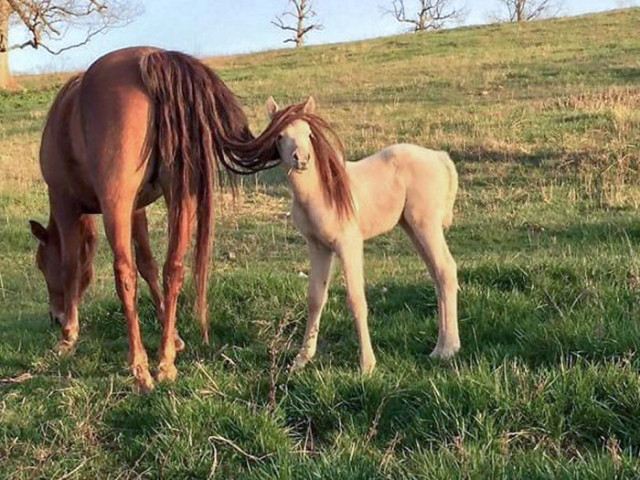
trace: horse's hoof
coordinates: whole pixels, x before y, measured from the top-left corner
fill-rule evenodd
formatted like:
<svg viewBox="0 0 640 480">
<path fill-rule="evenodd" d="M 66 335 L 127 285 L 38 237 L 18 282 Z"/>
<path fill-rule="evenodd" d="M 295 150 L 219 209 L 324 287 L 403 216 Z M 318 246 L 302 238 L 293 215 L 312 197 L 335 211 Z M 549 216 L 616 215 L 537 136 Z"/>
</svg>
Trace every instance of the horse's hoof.
<svg viewBox="0 0 640 480">
<path fill-rule="evenodd" d="M 165 382 L 174 382 L 177 377 L 177 370 L 174 364 L 159 364 L 158 371 L 156 376 L 158 383 Z"/>
<path fill-rule="evenodd" d="M 176 332 L 175 341 L 175 349 L 176 353 L 178 353 L 184 351 L 185 347 L 185 343 L 177 333 Z"/>
<path fill-rule="evenodd" d="M 447 360 L 451 358 L 458 352 L 460 348 L 460 344 L 455 344 L 448 346 L 441 346 L 437 345 L 431 353 L 430 356 L 431 358 L 438 359 Z"/>
<path fill-rule="evenodd" d="M 69 356 L 73 354 L 75 350 L 76 341 L 72 340 L 61 340 L 58 344 L 55 349 L 56 354 L 60 356 Z"/>
<path fill-rule="evenodd" d="M 133 390 L 135 394 L 140 395 L 144 395 L 149 393 L 153 391 L 155 387 L 153 379 L 151 375 L 146 367 L 139 366 L 134 368 L 134 381 Z"/>
<path fill-rule="evenodd" d="M 309 362 L 310 358 L 307 357 L 300 354 L 298 354 L 295 358 L 290 368 L 290 373 L 293 373 L 301 371 Z"/>
</svg>

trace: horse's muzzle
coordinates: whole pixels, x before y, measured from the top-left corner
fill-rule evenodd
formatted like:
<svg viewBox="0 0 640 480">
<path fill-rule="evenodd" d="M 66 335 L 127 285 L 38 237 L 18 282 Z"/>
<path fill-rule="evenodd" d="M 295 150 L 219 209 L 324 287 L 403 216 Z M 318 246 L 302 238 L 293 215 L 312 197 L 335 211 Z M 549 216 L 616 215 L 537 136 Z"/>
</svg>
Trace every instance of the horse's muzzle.
<svg viewBox="0 0 640 480">
<path fill-rule="evenodd" d="M 59 314 L 54 314 L 53 312 L 49 311 L 49 315 L 51 326 L 55 326 L 56 324 L 61 327 L 62 327 L 63 323 L 63 315 Z"/>
</svg>

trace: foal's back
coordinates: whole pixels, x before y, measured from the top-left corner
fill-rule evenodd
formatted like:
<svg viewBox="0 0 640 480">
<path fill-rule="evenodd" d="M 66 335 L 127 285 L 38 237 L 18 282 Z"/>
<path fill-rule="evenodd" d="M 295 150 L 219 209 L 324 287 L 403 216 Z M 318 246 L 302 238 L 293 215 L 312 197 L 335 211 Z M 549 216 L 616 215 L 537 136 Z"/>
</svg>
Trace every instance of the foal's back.
<svg viewBox="0 0 640 480">
<path fill-rule="evenodd" d="M 451 186 L 456 184 L 455 171 L 447 153 L 442 151 L 437 151 L 410 144 L 393 145 L 357 162 L 347 162 L 347 169 L 354 199 L 357 205 L 357 216 L 364 238 L 370 238 L 392 229 L 407 214 L 412 215 L 415 210 L 419 210 L 420 214 L 441 225 L 448 223 L 447 218 L 451 208 L 449 199 L 456 196 Z"/>
</svg>

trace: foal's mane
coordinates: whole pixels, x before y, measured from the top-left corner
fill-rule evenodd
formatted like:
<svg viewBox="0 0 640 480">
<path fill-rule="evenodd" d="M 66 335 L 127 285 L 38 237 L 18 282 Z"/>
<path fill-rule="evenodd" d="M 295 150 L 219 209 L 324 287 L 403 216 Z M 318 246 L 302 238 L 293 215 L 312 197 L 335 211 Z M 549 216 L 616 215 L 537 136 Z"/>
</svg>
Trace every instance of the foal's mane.
<svg viewBox="0 0 640 480">
<path fill-rule="evenodd" d="M 304 112 L 305 102 L 289 106 L 277 112 L 263 132 L 253 140 L 238 146 L 245 158 L 251 158 L 260 159 L 263 165 L 276 166 L 280 161 L 277 145 L 278 136 L 288 125 L 297 120 L 302 120 L 308 124 L 312 132 L 311 140 L 316 158 L 316 163 L 321 181 L 321 186 L 327 200 L 337 211 L 340 217 L 346 218 L 352 215 L 354 210 L 353 200 L 345 167 L 345 151 L 344 146 L 339 136 L 326 120 L 315 114 Z"/>
</svg>

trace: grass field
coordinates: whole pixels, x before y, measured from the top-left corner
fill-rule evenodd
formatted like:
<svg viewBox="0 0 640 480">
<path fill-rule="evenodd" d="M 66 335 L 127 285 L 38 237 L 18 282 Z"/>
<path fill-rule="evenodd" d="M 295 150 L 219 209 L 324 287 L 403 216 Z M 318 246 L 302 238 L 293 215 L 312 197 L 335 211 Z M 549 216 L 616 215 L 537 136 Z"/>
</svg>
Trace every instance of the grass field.
<svg viewBox="0 0 640 480">
<path fill-rule="evenodd" d="M 51 351 L 60 332 L 48 324 L 45 284 L 34 264 L 35 241 L 28 232 L 27 219 L 47 220 L 48 204 L 37 161 L 39 136 L 46 111 L 65 76 L 22 77 L 23 92 L 0 93 L 0 478 L 122 478 L 327 478 L 331 479 L 412 478 L 639 478 L 640 469 L 640 265 L 639 174 L 640 152 L 640 9 L 517 25 L 491 26 L 210 60 L 230 86 L 242 97 L 256 132 L 265 125 L 264 101 L 271 93 L 283 105 L 315 94 L 322 112 L 342 136 L 353 160 L 394 142 L 407 141 L 451 151 L 462 180 L 449 244 L 459 266 L 462 352 L 451 362 L 432 361 L 428 355 L 436 341 L 436 295 L 422 265 L 402 231 L 374 240 L 366 248 L 366 273 L 372 337 L 379 365 L 370 378 L 359 374 L 356 336 L 345 302 L 345 289 L 338 269 L 323 320 L 317 359 L 301 374 L 289 377 L 286 370 L 300 342 L 305 318 L 307 258 L 304 243 L 286 217 L 290 197 L 281 171 L 246 178 L 235 204 L 225 194 L 218 218 L 215 272 L 210 287 L 213 345 L 202 347 L 191 314 L 191 289 L 181 301 L 180 326 L 188 346 L 178 361 L 180 380 L 142 397 L 133 395 L 126 362 L 125 324 L 112 282 L 111 255 L 103 241 L 96 261 L 97 275 L 81 311 L 81 339 L 74 358 L 57 358 Z M 145 284 L 139 298 L 144 339 L 151 354 L 158 349 L 159 331 Z M 163 260 L 165 245 L 165 210 L 158 204 L 150 210 L 155 255 Z"/>
</svg>

